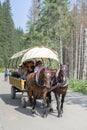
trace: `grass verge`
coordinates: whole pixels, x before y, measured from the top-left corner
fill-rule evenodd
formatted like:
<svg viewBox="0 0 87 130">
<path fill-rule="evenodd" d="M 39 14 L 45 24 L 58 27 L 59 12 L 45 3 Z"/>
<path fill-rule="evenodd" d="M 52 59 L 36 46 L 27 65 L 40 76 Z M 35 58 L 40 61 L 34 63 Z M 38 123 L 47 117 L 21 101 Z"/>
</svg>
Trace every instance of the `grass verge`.
<svg viewBox="0 0 87 130">
<path fill-rule="evenodd" d="M 87 81 L 85 80 L 69 80 L 69 89 L 75 92 L 79 92 L 85 94 L 87 94 Z"/>
</svg>

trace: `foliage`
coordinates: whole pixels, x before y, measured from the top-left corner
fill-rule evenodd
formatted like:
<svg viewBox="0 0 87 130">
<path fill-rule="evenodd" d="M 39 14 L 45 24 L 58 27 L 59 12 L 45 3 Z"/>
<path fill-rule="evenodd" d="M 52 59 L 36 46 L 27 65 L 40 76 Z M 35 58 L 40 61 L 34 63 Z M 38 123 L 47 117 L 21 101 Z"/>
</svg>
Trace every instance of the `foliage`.
<svg viewBox="0 0 87 130">
<path fill-rule="evenodd" d="M 6 68 L 0 68 L 0 73 L 3 73 L 5 69 Z"/>
<path fill-rule="evenodd" d="M 33 0 L 33 4 L 31 12 L 31 16 L 29 16 L 29 20 L 27 26 L 28 33 L 24 34 L 22 29 L 18 28 L 19 29 L 15 29 L 14 23 L 12 17 L 11 9 L 9 0 L 5 0 L 2 4 L 0 2 L 0 67 L 6 66 L 8 63 L 9 59 L 12 55 L 13 54 L 21 50 L 25 49 L 29 47 L 36 46 L 36 45 L 43 46 L 41 45 L 49 46 L 54 49 L 60 53 L 60 45 L 62 42 L 63 46 L 67 46 L 67 42 L 70 37 L 70 33 L 67 29 L 69 25 L 70 27 L 70 20 L 68 16 L 69 15 L 68 0 L 64 1 L 66 0 Z M 69 59 L 67 58 L 68 56 L 66 55 L 66 59 L 64 56 L 64 60 L 65 60 Z M 62 55 L 65 55 L 64 51 L 63 52 L 64 54 Z M 61 40 L 60 38 L 61 36 Z"/>
<path fill-rule="evenodd" d="M 15 28 L 12 16 L 10 4 L 10 0 L 4 0 L 4 1 L 1 5 L 1 1 L 0 4 L 0 67 L 6 66 L 8 63 L 10 55 L 11 56 L 15 53 L 22 50 L 33 46 L 38 46 L 36 45 L 42 46 L 42 45 L 50 47 L 58 51 L 59 57 L 63 64 L 64 63 L 68 63 L 69 65 L 69 76 L 70 78 L 79 79 L 86 79 L 87 77 L 87 62 L 86 64 L 87 59 L 86 54 L 87 56 L 87 48 L 86 44 L 87 40 L 86 36 L 87 30 L 87 0 L 82 1 L 80 0 L 76 0 L 76 2 L 72 5 L 74 6 L 70 6 L 68 1 L 72 2 L 69 0 L 32 0 L 33 5 L 32 6 L 30 11 L 29 9 L 29 19 L 27 22 L 27 33 L 23 33 L 23 31 L 20 27 L 17 29 Z"/>
<path fill-rule="evenodd" d="M 5 0 L 1 5 L 1 1 L 0 4 L 0 67 L 4 67 L 8 64 L 9 60 L 9 59 L 12 55 L 13 54 L 16 52 L 17 52 L 22 49 L 23 44 L 22 41 L 23 31 L 19 28 L 20 29 L 15 29 L 14 23 L 12 17 L 11 9 L 10 5 L 10 1 L 9 0 Z"/>
<path fill-rule="evenodd" d="M 62 43 L 65 43 L 65 37 L 68 37 L 69 31 L 68 32 L 67 28 L 69 24 L 68 15 L 69 12 L 68 7 L 68 1 L 62 0 L 63 1 L 59 0 L 43 0 L 41 3 L 40 0 L 38 5 L 39 14 L 38 19 L 31 24 L 31 22 L 29 18 L 27 29 L 28 28 L 27 30 L 29 30 L 28 34 L 26 35 L 27 43 L 26 41 L 27 46 L 44 45 L 49 46 L 53 48 L 58 51 L 60 47 L 60 36 L 62 37 L 61 39 Z M 35 18 L 35 15 L 34 16 Z M 37 18 L 37 15 L 36 16 Z"/>
<path fill-rule="evenodd" d="M 87 81 L 85 80 L 70 80 L 69 83 L 69 88 L 72 90 L 76 92 L 80 92 L 84 94 L 87 94 Z"/>
</svg>

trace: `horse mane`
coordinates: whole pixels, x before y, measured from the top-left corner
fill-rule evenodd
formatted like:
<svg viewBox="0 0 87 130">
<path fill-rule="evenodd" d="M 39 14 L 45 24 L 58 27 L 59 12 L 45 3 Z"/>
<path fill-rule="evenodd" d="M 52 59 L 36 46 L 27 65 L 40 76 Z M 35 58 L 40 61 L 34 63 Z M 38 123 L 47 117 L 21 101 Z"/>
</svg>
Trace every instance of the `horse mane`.
<svg viewBox="0 0 87 130">
<path fill-rule="evenodd" d="M 40 71 L 39 75 L 39 79 L 37 79 L 41 81 L 39 82 L 42 84 L 44 84 L 45 79 L 45 75 L 44 74 L 45 68 L 42 68 Z"/>
<path fill-rule="evenodd" d="M 35 80 L 37 85 L 39 86 L 44 85 L 45 77 L 44 73 L 45 69 L 46 68 L 42 68 L 37 72 L 36 73 Z"/>
<path fill-rule="evenodd" d="M 44 78 L 44 74 L 45 68 L 42 68 L 39 73 L 39 79 L 43 80 L 42 79 Z"/>
<path fill-rule="evenodd" d="M 60 69 L 58 69 L 56 73 L 56 78 L 60 79 L 60 75 L 61 75 Z"/>
</svg>

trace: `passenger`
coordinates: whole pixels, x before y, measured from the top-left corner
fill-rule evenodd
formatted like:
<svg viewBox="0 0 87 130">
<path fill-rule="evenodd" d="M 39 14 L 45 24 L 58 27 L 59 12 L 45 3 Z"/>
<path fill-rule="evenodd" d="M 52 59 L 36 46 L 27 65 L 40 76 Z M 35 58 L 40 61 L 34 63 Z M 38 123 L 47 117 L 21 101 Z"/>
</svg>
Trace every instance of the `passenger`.
<svg viewBox="0 0 87 130">
<path fill-rule="evenodd" d="M 21 77 L 22 69 L 22 64 L 19 64 L 18 71 L 18 72 Z"/>
<path fill-rule="evenodd" d="M 37 61 L 36 64 L 34 71 L 34 72 L 38 72 L 38 70 L 40 70 L 43 66 L 42 67 L 42 62 L 41 61 Z"/>
<path fill-rule="evenodd" d="M 33 72 L 34 72 L 34 62 L 32 61 L 28 61 L 26 65 L 28 69 L 27 71 L 27 75 Z"/>
<path fill-rule="evenodd" d="M 20 74 L 18 72 L 18 68 L 14 69 L 11 73 L 11 76 L 16 78 L 20 78 Z"/>
<path fill-rule="evenodd" d="M 20 78 L 24 80 L 26 80 L 27 72 L 27 70 L 26 63 L 23 63 L 23 64 L 19 66 L 18 73 L 20 74 Z"/>
<path fill-rule="evenodd" d="M 26 79 L 28 74 L 32 73 L 33 71 L 34 73 L 34 62 L 32 61 L 27 61 L 24 63 L 23 64 L 19 70 L 19 72 L 21 79 L 27 80 Z"/>
</svg>

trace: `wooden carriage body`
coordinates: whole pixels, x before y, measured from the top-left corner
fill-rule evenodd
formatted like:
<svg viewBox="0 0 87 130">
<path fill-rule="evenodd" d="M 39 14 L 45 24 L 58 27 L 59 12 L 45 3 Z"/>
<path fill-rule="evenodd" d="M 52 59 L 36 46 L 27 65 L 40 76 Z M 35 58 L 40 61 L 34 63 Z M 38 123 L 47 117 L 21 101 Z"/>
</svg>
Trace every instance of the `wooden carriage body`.
<svg viewBox="0 0 87 130">
<path fill-rule="evenodd" d="M 21 91 L 25 90 L 24 86 L 26 81 L 20 78 L 16 78 L 12 76 L 9 76 L 9 83 L 13 86 L 20 90 Z"/>
</svg>

